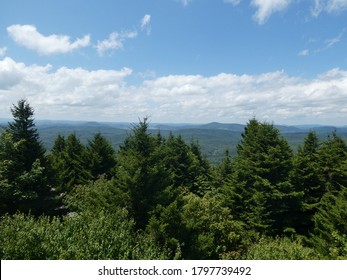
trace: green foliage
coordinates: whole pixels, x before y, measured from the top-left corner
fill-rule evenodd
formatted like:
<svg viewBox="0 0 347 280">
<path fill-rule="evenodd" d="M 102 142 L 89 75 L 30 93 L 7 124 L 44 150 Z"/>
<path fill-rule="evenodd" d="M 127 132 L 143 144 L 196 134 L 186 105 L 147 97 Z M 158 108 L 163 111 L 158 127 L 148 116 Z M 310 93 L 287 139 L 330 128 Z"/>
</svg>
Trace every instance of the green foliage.
<svg viewBox="0 0 347 280">
<path fill-rule="evenodd" d="M 15 121 L 9 123 L 8 128 L 4 131 L 0 137 L 0 214 L 9 213 L 14 213 L 18 210 L 26 213 L 30 212 L 36 215 L 51 212 L 53 206 L 52 199 L 53 195 L 49 183 L 48 173 L 49 167 L 44 156 L 45 151 L 39 139 L 39 136 L 35 127 L 33 116 L 33 110 L 25 100 L 20 100 L 17 105 L 11 110 Z"/>
<path fill-rule="evenodd" d="M 347 188 L 344 188 L 336 194 L 330 193 L 325 194 L 322 199 L 318 210 L 313 219 L 315 225 L 312 237 L 312 243 L 317 250 L 326 258 L 331 259 L 347 259 Z"/>
<path fill-rule="evenodd" d="M 295 154 L 274 126 L 251 119 L 245 128 L 235 157 L 226 152 L 224 160 L 217 166 L 212 166 L 203 154 L 197 140 L 187 144 L 184 137 L 171 135 L 166 138 L 150 129 L 147 117 L 134 127 L 116 153 L 106 138 L 98 132 L 85 146 L 75 133 L 57 137 L 50 153 L 46 156 L 34 123 L 33 110 L 25 100 L 20 100 L 12 110 L 14 119 L 0 135 L 0 259 L 251 259 L 347 259 L 347 145 L 335 132 L 321 143 L 314 132 L 310 132 Z M 53 213 L 52 188 L 60 204 Z"/>
<path fill-rule="evenodd" d="M 77 212 L 90 212 L 101 211 L 109 213 L 114 213 L 120 208 L 129 208 L 130 202 L 130 198 L 127 193 L 124 193 L 117 185 L 115 179 L 107 180 L 107 177 L 100 177 L 99 179 L 93 182 L 90 182 L 84 185 L 76 185 L 70 193 L 66 196 L 65 201 L 66 206 L 72 211 Z"/>
<path fill-rule="evenodd" d="M 169 174 L 164 165 L 162 160 L 162 156 L 160 152 L 160 138 L 151 136 L 147 132 L 148 127 L 147 118 L 133 129 L 133 134 L 128 137 L 120 148 L 118 155 L 118 163 L 116 171 L 116 178 L 120 188 L 130 195 L 131 203 L 131 211 L 139 228 L 144 228 L 148 220 L 148 213 L 159 203 L 162 193 L 168 186 Z"/>
<path fill-rule="evenodd" d="M 75 134 L 70 134 L 65 141 L 65 139 L 63 136 L 58 136 L 53 147 L 52 153 L 49 158 L 55 175 L 55 183 L 58 191 L 62 193 L 66 193 L 70 192 L 75 185 L 80 184 L 84 184 L 91 180 L 92 176 L 88 168 L 88 163 L 87 152 L 85 147 L 76 136 Z"/>
<path fill-rule="evenodd" d="M 301 208 L 300 213 L 297 217 L 296 228 L 299 233 L 306 234 L 313 230 L 313 223 L 312 218 L 315 213 L 320 201 L 320 200 L 326 191 L 323 175 L 322 177 L 321 167 L 319 161 L 319 148 L 320 146 L 318 138 L 315 132 L 310 132 L 304 140 L 304 145 L 299 147 L 293 161 L 294 164 L 291 176 L 291 181 L 295 188 L 303 193 L 303 196 L 301 200 Z"/>
<path fill-rule="evenodd" d="M 91 174 L 95 180 L 100 175 L 106 175 L 108 179 L 111 178 L 113 174 L 116 163 L 116 158 L 115 151 L 106 138 L 99 133 L 96 133 L 91 141 L 90 139 L 87 149 L 88 154 L 88 158 L 90 162 L 90 166 Z"/>
<path fill-rule="evenodd" d="M 347 186 L 347 163 L 346 165 L 347 157 L 347 146 L 345 142 L 334 132 L 327 140 L 323 142 L 319 150 L 319 159 L 320 173 L 322 174 L 325 185 L 326 192 L 335 192 L 340 190 L 342 186 Z"/>
<path fill-rule="evenodd" d="M 169 247 L 175 255 L 173 256 L 185 259 L 216 259 L 221 258 L 225 255 L 231 255 L 236 254 L 240 247 L 242 228 L 242 224 L 234 220 L 228 208 L 222 206 L 220 201 L 215 197 L 210 194 L 200 197 L 192 193 L 190 193 L 176 200 L 165 208 L 159 207 L 153 215 L 148 225 L 147 230 L 163 245 Z"/>
<path fill-rule="evenodd" d="M 34 109 L 30 106 L 26 100 L 19 100 L 17 105 L 13 105 L 13 107 L 11 110 L 14 120 L 8 124 L 6 131 L 11 134 L 14 142 L 18 142 L 22 141 L 20 155 L 22 163 L 21 165 L 25 172 L 31 169 L 33 162 L 37 159 L 43 160 L 45 150 L 42 144 L 39 139 L 39 135 L 35 126 L 33 115 L 34 115 Z"/>
<path fill-rule="evenodd" d="M 269 124 L 265 123 L 261 123 L 254 119 L 248 123 L 242 136 L 243 138 L 237 148 L 237 157 L 233 165 L 233 171 L 230 181 L 226 183 L 224 192 L 227 196 L 226 204 L 232 209 L 238 219 L 244 222 L 248 228 L 260 232 L 265 232 L 271 234 L 280 234 L 293 228 L 294 224 L 293 218 L 299 209 L 299 199 L 302 194 L 296 191 L 294 187 L 289 180 L 289 175 L 292 168 L 292 152 L 287 142 L 279 135 L 279 131 Z"/>
<path fill-rule="evenodd" d="M 296 239 L 285 237 L 282 238 L 278 237 L 274 238 L 270 237 L 262 237 L 255 243 L 249 246 L 246 251 L 241 257 L 242 259 L 249 260 L 316 260 L 321 258 L 313 249 L 303 245 L 302 241 L 300 239 Z"/>
<path fill-rule="evenodd" d="M 27 216 L 23 214 L 17 214 L 13 216 L 2 216 L 0 223 L 0 253 L 1 259 L 76 259 L 80 260 L 115 259 L 166 259 L 166 253 L 164 249 L 157 248 L 151 237 L 143 233 L 134 231 L 134 222 L 128 219 L 126 211 L 121 209 L 116 212 L 107 214 L 102 212 L 88 213 L 82 213 L 71 216 L 64 217 L 62 221 L 57 218 L 51 219 L 43 216 L 37 219 L 32 216 Z"/>
</svg>

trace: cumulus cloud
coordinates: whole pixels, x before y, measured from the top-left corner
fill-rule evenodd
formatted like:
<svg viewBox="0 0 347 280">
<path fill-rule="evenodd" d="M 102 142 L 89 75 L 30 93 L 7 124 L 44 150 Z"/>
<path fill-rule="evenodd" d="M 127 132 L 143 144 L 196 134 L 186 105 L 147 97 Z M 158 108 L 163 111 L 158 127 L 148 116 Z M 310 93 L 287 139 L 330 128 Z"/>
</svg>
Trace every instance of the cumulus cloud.
<svg viewBox="0 0 347 280">
<path fill-rule="evenodd" d="M 262 120 L 278 123 L 291 124 L 300 123 L 345 124 L 346 110 L 343 105 L 347 99 L 347 72 L 339 69 L 333 69 L 312 79 L 289 76 L 284 71 L 278 71 L 256 75 L 238 75 L 227 73 L 222 73 L 213 76 L 191 75 L 172 75 L 148 79 L 136 86 L 126 84 L 126 78 L 133 74 L 131 69 L 89 71 L 82 68 L 69 68 L 63 67 L 53 71 L 51 66 L 26 65 L 15 61 L 10 58 L 0 59 L 0 112 L 9 112 L 9 107 L 20 98 L 27 98 L 35 108 L 38 119 L 68 119 L 118 121 L 137 121 L 138 117 L 151 116 L 153 121 L 170 122 L 208 122 L 212 121 L 245 123 L 254 116 Z"/>
<path fill-rule="evenodd" d="M 58 35 L 54 34 L 47 36 L 45 36 L 38 32 L 35 26 L 31 25 L 21 25 L 18 24 L 7 27 L 7 31 L 10 37 L 18 44 L 35 51 L 43 55 L 48 55 L 66 53 L 71 52 L 77 49 L 89 46 L 90 42 L 90 36 L 86 35 L 82 38 L 78 38 L 73 42 L 70 41 L 70 37 L 65 35 Z"/>
<path fill-rule="evenodd" d="M 289 5 L 292 1 L 293 0 L 252 0 L 250 4 L 254 6 L 258 9 L 257 11 L 254 15 L 254 19 L 260 24 L 264 24 L 273 13 L 279 12 L 285 10 Z"/>
</svg>

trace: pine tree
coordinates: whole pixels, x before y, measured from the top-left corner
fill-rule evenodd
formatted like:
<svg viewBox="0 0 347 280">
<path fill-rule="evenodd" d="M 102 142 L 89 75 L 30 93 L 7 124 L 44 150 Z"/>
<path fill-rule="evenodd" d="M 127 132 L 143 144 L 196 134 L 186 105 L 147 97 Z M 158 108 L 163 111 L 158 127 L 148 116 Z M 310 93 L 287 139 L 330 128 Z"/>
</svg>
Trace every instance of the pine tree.
<svg viewBox="0 0 347 280">
<path fill-rule="evenodd" d="M 144 228 L 149 218 L 149 212 L 153 210 L 157 204 L 165 200 L 163 197 L 165 189 L 169 186 L 170 173 L 165 168 L 160 143 L 158 143 L 159 137 L 151 136 L 148 132 L 148 125 L 147 118 L 146 118 L 133 128 L 132 133 L 125 139 L 124 144 L 120 148 L 117 159 L 116 178 L 120 188 L 130 194 L 132 213 L 139 228 Z"/>
<path fill-rule="evenodd" d="M 340 191 L 334 193 L 330 192 L 326 193 L 323 197 L 316 213 L 313 218 L 315 226 L 312 238 L 312 242 L 315 248 L 322 254 L 324 258 L 335 259 L 347 259 L 347 188 L 343 186 Z"/>
<path fill-rule="evenodd" d="M 70 134 L 66 139 L 59 135 L 56 140 L 53 146 L 52 151 L 50 158 L 55 175 L 55 179 L 58 192 L 62 193 L 66 193 L 70 192 L 73 187 L 78 184 L 84 184 L 93 178 L 92 177 L 89 168 L 89 164 L 87 160 L 86 148 L 84 146 L 77 137 L 76 134 Z"/>
<path fill-rule="evenodd" d="M 232 179 L 225 187 L 224 193 L 229 194 L 229 205 L 237 217 L 247 225 L 248 229 L 271 234 L 278 234 L 291 229 L 294 223 L 293 218 L 297 212 L 299 207 L 298 200 L 301 194 L 295 190 L 289 181 L 289 173 L 292 168 L 292 152 L 288 144 L 280 135 L 278 130 L 269 124 L 252 119 L 246 126 L 240 143 L 237 148 L 237 156 L 235 160 L 234 168 Z"/>
<path fill-rule="evenodd" d="M 222 161 L 219 165 L 218 168 L 218 172 L 221 180 L 223 181 L 227 179 L 232 173 L 232 159 L 229 150 L 226 150 L 225 153 L 224 157 Z"/>
<path fill-rule="evenodd" d="M 312 218 L 315 213 L 321 199 L 325 192 L 325 186 L 320 169 L 319 158 L 319 148 L 320 146 L 318 138 L 315 132 L 309 132 L 304 141 L 304 145 L 299 147 L 297 153 L 294 158 L 294 167 L 291 176 L 291 181 L 295 188 L 303 193 L 301 201 L 302 206 L 300 215 L 297 218 L 297 232 L 306 234 L 313 230 L 313 223 Z"/>
<path fill-rule="evenodd" d="M 99 133 L 98 132 L 90 142 L 89 140 L 89 144 L 87 148 L 88 153 L 88 157 L 90 161 L 90 165 L 91 173 L 94 179 L 104 174 L 107 178 L 111 178 L 113 174 L 114 170 L 116 164 L 115 151 L 106 138 Z"/>
<path fill-rule="evenodd" d="M 334 131 L 331 136 L 329 135 L 326 141 L 323 142 L 319 150 L 319 154 L 318 158 L 320 169 L 320 173 L 322 174 L 325 185 L 325 192 L 336 192 L 340 190 L 342 186 L 347 186 L 347 166 L 345 163 L 347 159 L 347 146 L 343 139 L 336 134 Z"/>
<path fill-rule="evenodd" d="M 33 115 L 34 115 L 34 111 L 27 101 L 22 99 L 23 100 L 19 100 L 17 105 L 13 105 L 11 109 L 12 114 L 14 119 L 13 122 L 9 122 L 8 127 L 6 130 L 9 134 L 11 134 L 14 142 L 23 141 L 21 149 L 21 152 L 23 167 L 25 171 L 29 171 L 37 158 L 43 163 L 44 159 L 45 149 L 42 144 L 39 138 L 39 135 L 35 126 Z"/>
<path fill-rule="evenodd" d="M 26 100 L 20 100 L 11 110 L 14 118 L 13 122 L 8 123 L 8 127 L 1 137 L 0 142 L 0 187 L 1 213 L 13 213 L 17 211 L 28 212 L 37 215 L 50 212 L 52 209 L 52 191 L 49 184 L 48 173 L 49 166 L 47 164 L 45 156 L 45 150 L 39 138 L 39 135 L 35 126 L 33 115 L 34 111 L 30 106 Z"/>
</svg>

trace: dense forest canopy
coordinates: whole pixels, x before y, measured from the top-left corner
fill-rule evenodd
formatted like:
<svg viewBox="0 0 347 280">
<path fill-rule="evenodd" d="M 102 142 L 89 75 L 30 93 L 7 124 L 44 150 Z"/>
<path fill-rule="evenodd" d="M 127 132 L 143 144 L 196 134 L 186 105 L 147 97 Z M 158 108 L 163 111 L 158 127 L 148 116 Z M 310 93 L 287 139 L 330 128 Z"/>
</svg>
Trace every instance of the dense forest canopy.
<svg viewBox="0 0 347 280">
<path fill-rule="evenodd" d="M 47 151 L 42 143 L 34 121 L 34 110 L 26 100 L 20 100 L 12 109 L 13 119 L 0 133 L 0 259 L 347 259 L 347 144 L 335 131 L 321 142 L 314 131 L 309 132 L 298 149 L 293 150 L 274 125 L 254 119 L 249 120 L 237 146 L 235 156 L 226 151 L 223 160 L 217 165 L 212 164 L 203 154 L 198 143 L 194 141 L 187 143 L 181 136 L 171 134 L 165 137 L 159 133 L 153 134 L 149 132 L 149 122 L 146 117 L 138 123 L 116 151 L 102 134 L 98 133 L 84 145 L 75 134 L 57 136 L 51 149 Z"/>
</svg>

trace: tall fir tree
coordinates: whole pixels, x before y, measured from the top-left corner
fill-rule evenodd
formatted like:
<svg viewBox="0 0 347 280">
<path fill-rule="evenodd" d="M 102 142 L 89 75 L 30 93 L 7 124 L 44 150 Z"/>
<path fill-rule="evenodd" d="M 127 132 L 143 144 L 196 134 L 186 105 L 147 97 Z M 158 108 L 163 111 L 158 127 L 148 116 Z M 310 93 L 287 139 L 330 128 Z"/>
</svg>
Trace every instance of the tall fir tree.
<svg viewBox="0 0 347 280">
<path fill-rule="evenodd" d="M 91 173 L 94 179 L 97 179 L 100 175 L 104 175 L 108 178 L 110 178 L 114 175 L 114 171 L 116 163 L 116 158 L 115 151 L 111 145 L 106 138 L 99 133 L 95 134 L 93 139 L 89 141 L 89 144 L 87 148 L 88 158 L 90 162 L 90 167 Z"/>
<path fill-rule="evenodd" d="M 34 121 L 34 110 L 26 100 L 19 100 L 17 105 L 13 105 L 11 110 L 14 120 L 8 124 L 6 130 L 1 137 L 0 142 L 0 187 L 1 213 L 13 213 L 17 211 L 26 212 L 30 212 L 33 214 L 38 215 L 51 212 L 53 206 L 52 195 L 48 174 L 49 167 L 45 157 L 45 150 L 40 140 Z"/>
<path fill-rule="evenodd" d="M 34 122 L 34 110 L 29 104 L 26 100 L 22 99 L 18 101 L 17 105 L 13 105 L 13 109 L 12 107 L 11 110 L 13 117 L 13 121 L 8 123 L 7 132 L 12 135 L 13 141 L 16 142 L 23 141 L 21 149 L 21 152 L 23 167 L 25 171 L 29 171 L 36 159 L 39 159 L 43 164 L 44 160 L 45 149 L 40 140 L 39 135 Z"/>
<path fill-rule="evenodd" d="M 294 159 L 294 164 L 291 176 L 291 181 L 297 190 L 300 190 L 303 194 L 301 201 L 301 213 L 297 217 L 297 231 L 302 234 L 307 234 L 312 231 L 314 226 L 312 218 L 316 211 L 320 201 L 325 192 L 325 186 L 320 168 L 319 157 L 319 147 L 320 149 L 319 139 L 314 131 L 309 132 L 304 141 L 304 145 L 299 147 Z"/>
<path fill-rule="evenodd" d="M 329 192 L 324 195 L 318 208 L 318 209 L 313 218 L 315 227 L 311 238 L 312 243 L 317 251 L 322 254 L 324 258 L 333 259 L 347 259 L 347 187 L 341 187 L 341 190 L 337 192 Z"/>
<path fill-rule="evenodd" d="M 325 192 L 338 192 L 343 186 L 347 186 L 347 166 L 345 163 L 347 159 L 347 146 L 345 142 L 342 138 L 338 136 L 336 132 L 333 132 L 322 144 L 319 150 L 319 154 L 318 158 L 320 169 L 320 173 L 322 174 L 325 185 Z"/>
<path fill-rule="evenodd" d="M 57 191 L 62 194 L 69 193 L 74 186 L 78 184 L 84 184 L 92 179 L 87 158 L 86 148 L 80 141 L 75 134 L 70 134 L 66 139 L 59 135 L 56 140 L 52 148 L 52 152 L 49 157 L 55 174 L 55 180 Z"/>
<path fill-rule="evenodd" d="M 170 174 L 165 168 L 161 151 L 160 138 L 150 135 L 148 131 L 148 122 L 146 118 L 133 128 L 132 134 L 127 137 L 119 150 L 117 159 L 116 178 L 120 188 L 130 195 L 132 212 L 138 227 L 144 228 L 149 218 L 149 212 L 153 210 L 158 203 L 163 200 L 163 194 L 165 189 L 169 186 Z"/>
<path fill-rule="evenodd" d="M 280 135 L 278 130 L 269 124 L 252 119 L 246 126 L 240 143 L 237 148 L 237 156 L 235 160 L 234 168 L 232 178 L 226 185 L 225 193 L 229 195 L 229 204 L 237 218 L 246 224 L 248 229 L 262 233 L 275 234 L 280 234 L 285 231 L 292 230 L 294 225 L 294 217 L 297 213 L 299 209 L 299 200 L 301 193 L 296 191 L 289 180 L 289 174 L 292 167 L 292 152 L 287 142 Z"/>
</svg>

